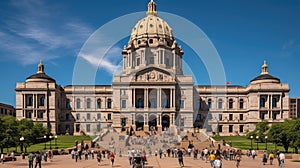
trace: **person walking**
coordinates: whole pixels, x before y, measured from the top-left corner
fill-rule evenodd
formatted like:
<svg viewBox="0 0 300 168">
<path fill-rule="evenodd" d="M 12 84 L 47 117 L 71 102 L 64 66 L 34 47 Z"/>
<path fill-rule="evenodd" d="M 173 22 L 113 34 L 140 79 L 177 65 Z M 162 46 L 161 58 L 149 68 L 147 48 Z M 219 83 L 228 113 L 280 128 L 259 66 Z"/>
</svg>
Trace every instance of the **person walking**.
<svg viewBox="0 0 300 168">
<path fill-rule="evenodd" d="M 183 158 L 183 154 L 182 150 L 178 149 L 177 155 L 179 164 L 181 167 L 184 167 Z"/>
<path fill-rule="evenodd" d="M 159 149 L 159 156 L 161 160 L 162 158 L 162 153 L 163 155 L 162 149 Z"/>
<path fill-rule="evenodd" d="M 215 161 L 214 162 L 214 166 L 213 164 L 214 168 L 222 168 L 222 159 L 221 161 L 220 156 L 217 156 Z"/>
<path fill-rule="evenodd" d="M 214 168 L 214 162 L 216 158 L 215 154 L 213 153 L 215 152 L 211 152 L 209 156 L 209 160 L 212 168 L 213 166 Z"/>
<path fill-rule="evenodd" d="M 240 168 L 239 167 L 241 160 L 241 155 L 239 154 L 237 154 L 235 158 L 236 162 L 236 168 Z"/>
<path fill-rule="evenodd" d="M 4 154 L 2 152 L 1 155 L 0 160 L 3 165 L 4 163 Z"/>
<path fill-rule="evenodd" d="M 272 151 L 271 151 L 269 155 L 270 163 L 271 166 L 273 164 L 273 160 L 275 156 L 274 155 Z"/>
<path fill-rule="evenodd" d="M 285 155 L 282 151 L 279 155 L 280 165 L 281 167 L 284 163 L 285 157 Z"/>
<path fill-rule="evenodd" d="M 100 151 L 98 151 L 97 154 L 97 158 L 98 166 L 100 166 L 100 164 L 102 156 Z"/>
<path fill-rule="evenodd" d="M 34 156 L 31 152 L 28 156 L 29 168 L 33 168 L 33 164 Z"/>
<path fill-rule="evenodd" d="M 252 150 L 251 153 L 253 161 L 254 160 L 256 156 L 256 154 L 255 150 Z"/>
<path fill-rule="evenodd" d="M 115 156 L 113 152 L 110 152 L 110 157 L 112 168 L 114 164 L 114 162 Z"/>
<path fill-rule="evenodd" d="M 268 155 L 267 151 L 264 151 L 262 162 L 263 162 L 263 165 L 266 165 L 267 161 Z"/>
<path fill-rule="evenodd" d="M 35 155 L 35 159 L 36 163 L 35 164 L 35 168 L 37 168 L 38 164 L 39 166 L 39 168 L 41 168 L 41 159 L 42 161 L 41 155 L 38 151 Z"/>
</svg>

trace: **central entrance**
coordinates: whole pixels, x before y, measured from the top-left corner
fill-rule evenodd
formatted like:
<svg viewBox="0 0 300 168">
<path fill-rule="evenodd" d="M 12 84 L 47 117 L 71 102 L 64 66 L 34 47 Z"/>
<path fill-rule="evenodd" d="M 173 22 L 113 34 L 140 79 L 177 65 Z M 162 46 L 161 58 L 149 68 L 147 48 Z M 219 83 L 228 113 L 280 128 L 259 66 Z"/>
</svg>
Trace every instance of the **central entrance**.
<svg viewBox="0 0 300 168">
<path fill-rule="evenodd" d="M 136 127 L 136 131 L 143 131 L 144 129 L 144 119 L 143 115 L 138 115 L 137 114 L 135 123 Z"/>
<path fill-rule="evenodd" d="M 168 115 L 164 115 L 163 117 L 162 115 L 162 127 L 163 131 L 167 131 L 165 130 L 169 129 L 170 125 L 170 117 Z"/>
<path fill-rule="evenodd" d="M 151 115 L 150 114 L 148 123 L 149 127 L 149 131 L 157 131 L 157 122 L 156 115 Z"/>
</svg>

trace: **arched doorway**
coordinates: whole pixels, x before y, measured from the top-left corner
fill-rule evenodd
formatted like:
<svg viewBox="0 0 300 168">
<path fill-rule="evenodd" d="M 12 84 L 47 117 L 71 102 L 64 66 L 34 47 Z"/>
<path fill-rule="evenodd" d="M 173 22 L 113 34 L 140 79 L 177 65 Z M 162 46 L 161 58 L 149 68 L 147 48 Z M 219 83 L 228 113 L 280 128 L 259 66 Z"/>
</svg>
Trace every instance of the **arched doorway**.
<svg viewBox="0 0 300 168">
<path fill-rule="evenodd" d="M 163 117 L 162 115 L 162 120 L 161 124 L 162 122 L 162 127 L 163 131 L 166 131 L 170 126 L 170 117 L 168 115 L 164 115 Z"/>
<path fill-rule="evenodd" d="M 156 115 L 151 115 L 150 114 L 148 123 L 149 127 L 149 131 L 153 131 L 157 130 L 157 120 Z"/>
<path fill-rule="evenodd" d="M 144 119 L 143 115 L 138 115 L 137 114 L 135 123 L 136 127 L 136 131 L 143 131 L 144 129 Z"/>
</svg>

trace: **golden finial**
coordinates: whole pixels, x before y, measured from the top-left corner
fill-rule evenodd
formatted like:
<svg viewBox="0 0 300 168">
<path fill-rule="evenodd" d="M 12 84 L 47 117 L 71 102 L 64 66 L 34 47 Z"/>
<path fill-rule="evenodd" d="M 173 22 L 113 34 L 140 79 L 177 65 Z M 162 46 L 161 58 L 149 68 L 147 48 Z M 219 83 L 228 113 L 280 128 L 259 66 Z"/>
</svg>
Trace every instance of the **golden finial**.
<svg viewBox="0 0 300 168">
<path fill-rule="evenodd" d="M 153 15 L 157 16 L 156 5 L 156 3 L 152 0 L 151 0 L 148 5 L 148 8 L 147 15 Z"/>
<path fill-rule="evenodd" d="M 42 60 L 40 60 L 40 63 L 38 65 L 38 72 L 36 73 L 44 73 L 44 66 L 42 62 Z"/>
<path fill-rule="evenodd" d="M 262 73 L 260 74 L 269 74 L 268 70 L 268 66 L 266 60 L 264 60 L 264 63 L 262 67 Z"/>
</svg>

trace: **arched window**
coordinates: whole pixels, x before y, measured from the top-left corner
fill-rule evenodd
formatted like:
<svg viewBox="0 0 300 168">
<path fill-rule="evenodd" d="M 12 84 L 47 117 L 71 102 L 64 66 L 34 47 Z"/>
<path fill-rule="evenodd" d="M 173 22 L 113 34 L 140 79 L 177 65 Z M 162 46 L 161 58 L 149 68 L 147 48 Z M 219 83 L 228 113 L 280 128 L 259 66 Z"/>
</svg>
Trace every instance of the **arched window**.
<svg viewBox="0 0 300 168">
<path fill-rule="evenodd" d="M 208 108 L 210 109 L 212 105 L 212 100 L 210 99 L 208 99 Z"/>
<path fill-rule="evenodd" d="M 91 99 L 89 97 L 87 100 L 87 108 L 91 108 Z"/>
<path fill-rule="evenodd" d="M 107 101 L 107 108 L 110 109 L 111 109 L 112 101 L 113 100 L 109 99 Z"/>
<path fill-rule="evenodd" d="M 244 100 L 242 99 L 240 99 L 239 104 L 239 108 L 242 109 L 244 108 Z"/>
<path fill-rule="evenodd" d="M 229 101 L 228 108 L 231 109 L 233 108 L 233 99 L 229 99 Z"/>
<path fill-rule="evenodd" d="M 33 106 L 33 97 L 31 95 L 28 99 L 28 106 Z"/>
<path fill-rule="evenodd" d="M 79 98 L 76 100 L 76 106 L 77 108 L 81 108 L 81 102 Z"/>
<path fill-rule="evenodd" d="M 40 106 L 44 106 L 44 102 L 45 98 L 44 97 L 40 97 Z"/>
<path fill-rule="evenodd" d="M 218 109 L 222 109 L 223 107 L 222 108 L 223 103 L 222 99 L 219 99 L 218 102 Z"/>
<path fill-rule="evenodd" d="M 265 107 L 265 102 L 266 102 L 265 98 L 261 97 L 260 100 L 260 107 Z"/>
<path fill-rule="evenodd" d="M 99 99 L 101 98 L 97 99 L 97 108 L 100 109 L 101 107 L 101 99 Z"/>
</svg>

